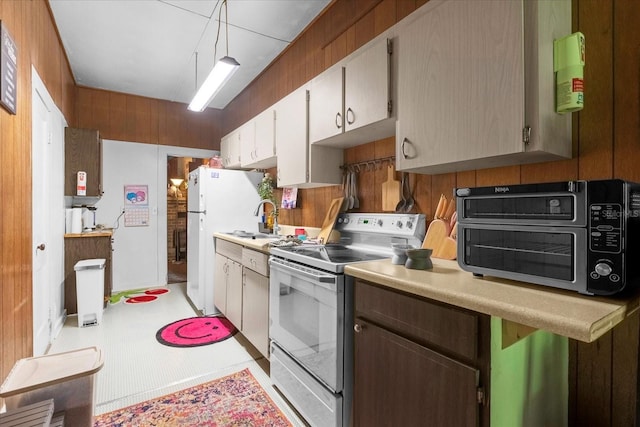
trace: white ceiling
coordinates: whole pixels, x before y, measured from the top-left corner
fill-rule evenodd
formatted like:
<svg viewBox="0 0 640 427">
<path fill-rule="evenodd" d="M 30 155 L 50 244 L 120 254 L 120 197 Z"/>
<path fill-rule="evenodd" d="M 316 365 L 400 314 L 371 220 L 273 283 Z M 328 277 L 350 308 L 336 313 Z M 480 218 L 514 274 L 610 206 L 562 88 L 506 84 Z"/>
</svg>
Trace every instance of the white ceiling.
<svg viewBox="0 0 640 427">
<path fill-rule="evenodd" d="M 213 67 L 216 36 L 219 31 L 216 60 L 227 54 L 225 9 L 218 20 L 223 0 L 50 0 L 51 8 L 76 81 L 79 85 L 189 104 L 196 90 L 196 56 L 197 60 L 197 84 L 201 84 Z M 228 0 L 228 55 L 235 58 L 241 65 L 232 78 L 211 102 L 208 107 L 223 108 L 249 84 L 326 7 L 330 0 Z"/>
</svg>

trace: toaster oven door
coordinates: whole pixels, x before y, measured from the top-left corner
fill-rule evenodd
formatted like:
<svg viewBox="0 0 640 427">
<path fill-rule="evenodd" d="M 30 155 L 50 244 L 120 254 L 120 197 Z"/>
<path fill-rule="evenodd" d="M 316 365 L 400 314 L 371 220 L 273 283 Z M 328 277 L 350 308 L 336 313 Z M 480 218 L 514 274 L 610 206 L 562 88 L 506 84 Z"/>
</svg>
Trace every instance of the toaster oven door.
<svg viewBox="0 0 640 427">
<path fill-rule="evenodd" d="M 587 294 L 586 277 L 586 265 L 587 235 L 586 228 L 522 226 L 479 224 L 464 224 L 460 223 L 458 227 L 458 261 L 461 268 L 477 275 L 485 275 L 494 276 L 574 290 Z"/>
<path fill-rule="evenodd" d="M 558 193 L 547 193 L 505 194 L 501 195 L 458 197 L 457 203 L 458 223 L 481 223 L 527 225 L 561 226 L 582 227 L 586 226 L 586 206 L 585 191 L 573 193 L 568 192 Z"/>
</svg>

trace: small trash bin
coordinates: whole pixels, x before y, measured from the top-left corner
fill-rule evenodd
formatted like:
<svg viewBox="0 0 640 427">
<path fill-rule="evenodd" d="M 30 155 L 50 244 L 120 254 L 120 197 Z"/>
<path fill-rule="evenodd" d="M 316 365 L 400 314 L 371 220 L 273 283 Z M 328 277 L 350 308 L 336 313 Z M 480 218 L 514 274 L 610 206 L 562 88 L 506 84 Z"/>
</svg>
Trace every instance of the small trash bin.
<svg viewBox="0 0 640 427">
<path fill-rule="evenodd" d="M 49 399 L 54 399 L 54 413 L 64 413 L 64 421 L 67 426 L 92 426 L 95 406 L 96 373 L 102 368 L 104 363 L 102 350 L 96 347 L 90 347 L 82 349 L 61 353 L 22 359 L 17 361 L 4 382 L 0 387 L 0 398 L 4 398 L 7 410 L 12 410 Z"/>
<path fill-rule="evenodd" d="M 104 271 L 106 259 L 85 259 L 77 262 L 74 267 L 76 278 L 77 311 L 78 323 L 78 327 L 90 326 L 99 324 L 102 320 L 104 296 Z"/>
</svg>

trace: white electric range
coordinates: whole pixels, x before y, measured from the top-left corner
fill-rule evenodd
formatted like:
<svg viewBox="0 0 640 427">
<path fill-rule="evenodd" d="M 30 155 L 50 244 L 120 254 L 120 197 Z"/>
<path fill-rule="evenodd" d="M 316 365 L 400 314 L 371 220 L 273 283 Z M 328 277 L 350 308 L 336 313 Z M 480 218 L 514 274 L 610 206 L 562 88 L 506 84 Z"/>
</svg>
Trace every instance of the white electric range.
<svg viewBox="0 0 640 427">
<path fill-rule="evenodd" d="M 425 234 L 426 224 L 425 216 L 420 214 L 392 214 L 348 213 L 339 215 L 334 228 L 341 234 L 340 243 L 323 245 L 306 245 L 272 248 L 270 260 L 270 300 L 271 378 L 273 383 L 312 426 L 328 427 L 332 426 L 345 427 L 350 425 L 353 379 L 353 278 L 344 274 L 344 267 L 352 263 L 393 257 L 392 243 L 407 244 L 420 247 Z"/>
</svg>

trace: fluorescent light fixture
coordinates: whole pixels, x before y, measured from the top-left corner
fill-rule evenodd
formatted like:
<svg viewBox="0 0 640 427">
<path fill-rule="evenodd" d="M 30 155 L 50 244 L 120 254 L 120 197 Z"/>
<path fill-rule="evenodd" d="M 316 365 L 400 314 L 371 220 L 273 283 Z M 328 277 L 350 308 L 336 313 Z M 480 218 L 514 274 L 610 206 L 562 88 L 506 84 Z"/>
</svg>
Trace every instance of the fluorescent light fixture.
<svg viewBox="0 0 640 427">
<path fill-rule="evenodd" d="M 204 110 L 209 103 L 222 87 L 230 78 L 239 67 L 240 65 L 233 57 L 225 56 L 218 61 L 202 85 L 199 89 L 188 107 L 189 110 L 200 112 Z"/>
<path fill-rule="evenodd" d="M 170 180 L 174 186 L 178 187 L 182 184 L 184 180 L 183 179 L 171 178 Z"/>
</svg>

